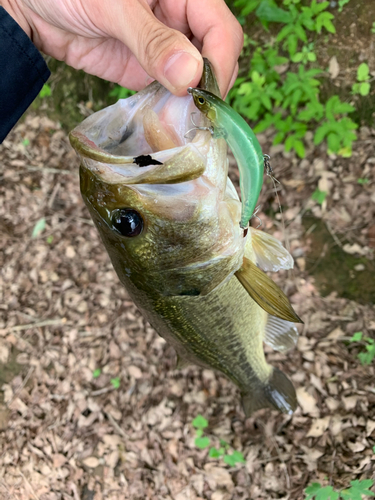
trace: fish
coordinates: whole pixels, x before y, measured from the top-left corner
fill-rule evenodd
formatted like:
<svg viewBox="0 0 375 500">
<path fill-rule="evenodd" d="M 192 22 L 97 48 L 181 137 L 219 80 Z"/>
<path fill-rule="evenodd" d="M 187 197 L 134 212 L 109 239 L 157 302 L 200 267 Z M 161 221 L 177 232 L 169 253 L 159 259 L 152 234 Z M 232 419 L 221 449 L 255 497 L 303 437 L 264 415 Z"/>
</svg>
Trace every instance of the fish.
<svg viewBox="0 0 375 500">
<path fill-rule="evenodd" d="M 242 208 L 240 224 L 241 228 L 246 228 L 253 214 L 261 189 L 263 183 L 264 165 L 264 158 L 261 147 L 254 133 L 245 120 L 230 106 L 217 95 L 201 88 L 193 88 L 189 87 L 186 91 L 193 96 L 194 102 L 197 107 L 210 121 L 213 124 L 208 128 L 214 137 L 224 137 L 230 148 L 237 162 L 240 176 L 240 184 Z"/>
<path fill-rule="evenodd" d="M 294 259 L 279 241 L 259 229 L 240 227 L 241 205 L 237 192 L 228 176 L 227 144 L 224 138 L 211 136 L 209 119 L 199 113 L 198 129 L 191 131 L 191 116 L 196 110 L 192 96 L 176 97 L 156 81 L 140 92 L 90 116 L 70 133 L 70 141 L 80 158 L 80 187 L 82 196 L 120 280 L 147 321 L 176 351 L 178 368 L 192 363 L 221 372 L 239 388 L 245 415 L 249 416 L 258 409 L 268 407 L 291 415 L 297 406 L 296 394 L 292 383 L 284 373 L 267 363 L 263 348 L 263 341 L 280 352 L 295 346 L 298 334 L 295 323 L 300 321 L 283 292 L 265 272 L 292 268 Z M 199 87 L 216 95 L 220 93 L 212 67 L 206 59 Z"/>
</svg>

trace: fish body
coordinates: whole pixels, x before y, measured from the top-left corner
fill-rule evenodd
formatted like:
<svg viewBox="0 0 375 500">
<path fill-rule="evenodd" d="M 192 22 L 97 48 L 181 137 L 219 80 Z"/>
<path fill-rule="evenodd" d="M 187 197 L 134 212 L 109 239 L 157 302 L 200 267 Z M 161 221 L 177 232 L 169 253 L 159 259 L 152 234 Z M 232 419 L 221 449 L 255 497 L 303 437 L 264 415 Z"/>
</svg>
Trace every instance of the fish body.
<svg viewBox="0 0 375 500">
<path fill-rule="evenodd" d="M 291 267 L 291 257 L 277 240 L 251 228 L 246 236 L 239 225 L 241 206 L 237 193 L 228 177 L 226 142 L 223 138 L 213 138 L 209 131 L 199 130 L 192 140 L 185 137 L 194 107 L 192 97 L 176 98 L 156 82 L 136 95 L 89 117 L 71 133 L 71 141 L 81 158 L 80 177 L 82 195 L 121 282 L 145 317 L 160 335 L 175 348 L 181 363 L 192 362 L 221 371 L 239 387 L 246 415 L 266 405 L 290 414 L 296 406 L 295 390 L 284 374 L 267 364 L 263 350 L 263 340 L 281 350 L 295 343 L 296 330 L 292 323 L 270 315 L 253 300 L 237 276 L 246 259 L 254 265 L 258 262 L 272 270 Z M 209 90 L 218 91 L 210 66 L 206 63 L 201 86 Z M 139 159 L 149 155 L 155 162 L 149 166 L 139 167 Z M 208 121 L 202 115 L 200 125 L 207 125 Z"/>
<path fill-rule="evenodd" d="M 264 159 L 261 147 L 253 131 L 242 117 L 224 101 L 218 96 L 206 90 L 198 88 L 189 88 L 188 92 L 193 96 L 195 104 L 202 113 L 209 119 L 212 124 L 212 132 L 215 137 L 224 137 L 232 151 L 238 165 L 240 176 L 240 185 L 242 205 L 242 209 L 240 225 L 245 228 L 253 214 L 262 187 L 264 170 Z"/>
</svg>

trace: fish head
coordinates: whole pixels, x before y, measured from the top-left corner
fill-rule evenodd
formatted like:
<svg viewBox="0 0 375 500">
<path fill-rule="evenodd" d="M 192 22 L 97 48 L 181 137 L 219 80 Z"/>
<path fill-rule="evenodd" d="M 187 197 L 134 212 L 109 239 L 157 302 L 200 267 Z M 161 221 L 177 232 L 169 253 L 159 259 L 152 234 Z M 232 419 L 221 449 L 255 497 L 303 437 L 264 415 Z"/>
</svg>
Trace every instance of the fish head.
<svg viewBox="0 0 375 500">
<path fill-rule="evenodd" d="M 177 295 L 199 295 L 208 293 L 228 280 L 242 264 L 245 242 L 244 233 L 239 225 L 241 205 L 233 185 L 227 178 L 228 166 L 226 142 L 222 139 L 214 139 L 208 130 L 191 130 L 191 115 L 195 108 L 192 96 L 176 97 L 155 81 L 141 92 L 91 116 L 71 133 L 70 140 L 81 158 L 80 177 L 82 195 L 109 254 L 118 276 L 135 300 L 140 294 L 172 296 Z M 205 125 L 205 117 L 199 117 L 199 125 Z"/>
<path fill-rule="evenodd" d="M 217 115 L 215 106 L 210 98 L 210 94 L 206 91 L 202 89 L 189 87 L 187 90 L 190 95 L 192 95 L 194 102 L 195 106 L 212 122 L 216 122 Z"/>
</svg>

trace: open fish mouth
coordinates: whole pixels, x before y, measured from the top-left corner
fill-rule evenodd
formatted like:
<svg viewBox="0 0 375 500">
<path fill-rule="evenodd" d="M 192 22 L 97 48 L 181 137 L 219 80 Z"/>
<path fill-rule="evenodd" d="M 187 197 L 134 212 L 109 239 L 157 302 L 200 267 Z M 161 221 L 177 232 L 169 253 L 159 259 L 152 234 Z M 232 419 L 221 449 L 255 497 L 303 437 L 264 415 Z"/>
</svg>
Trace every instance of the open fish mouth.
<svg viewBox="0 0 375 500">
<path fill-rule="evenodd" d="M 156 81 L 140 92 L 90 116 L 70 133 L 70 142 L 81 158 L 81 193 L 108 250 L 126 246 L 127 269 L 132 269 L 132 277 L 135 273 L 155 276 L 154 289 L 165 295 L 179 295 L 182 289 L 195 294 L 206 294 L 229 279 L 242 263 L 246 238 L 239 224 L 241 206 L 236 191 L 228 177 L 227 145 L 223 138 L 213 138 L 207 127 L 209 121 L 196 109 L 192 96 L 176 97 Z M 136 210 L 143 218 L 143 232 L 132 241 L 119 235 L 113 228 L 113 213 L 124 208 Z M 206 62 L 200 85 L 210 91 L 220 93 L 210 65 Z"/>
<path fill-rule="evenodd" d="M 210 132 L 198 130 L 196 126 L 204 125 L 205 118 L 197 112 L 191 96 L 177 97 L 173 95 L 157 82 L 154 82 L 144 90 L 125 100 L 119 100 L 116 104 L 101 111 L 88 118 L 70 134 L 71 143 L 76 150 L 85 160 L 84 164 L 108 183 L 123 183 L 128 185 L 143 184 L 166 184 L 184 182 L 197 178 L 206 170 L 208 160 L 207 156 L 210 146 Z M 195 115 L 195 123 L 191 120 Z M 90 159 L 101 164 L 94 163 Z"/>
</svg>

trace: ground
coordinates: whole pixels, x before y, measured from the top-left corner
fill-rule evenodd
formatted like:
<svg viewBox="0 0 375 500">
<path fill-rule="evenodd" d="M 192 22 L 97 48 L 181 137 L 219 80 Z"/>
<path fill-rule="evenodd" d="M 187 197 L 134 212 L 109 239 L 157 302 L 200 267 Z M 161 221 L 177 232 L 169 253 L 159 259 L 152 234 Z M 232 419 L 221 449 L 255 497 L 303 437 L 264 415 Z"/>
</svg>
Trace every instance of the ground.
<svg viewBox="0 0 375 500">
<path fill-rule="evenodd" d="M 118 281 L 79 193 L 78 161 L 60 125 L 46 117 L 44 110 L 30 111 L 0 147 L 0 466 L 0 498 L 6 500 L 144 500 L 237 500 L 304 499 L 305 486 L 315 481 L 341 489 L 356 479 L 375 479 L 375 363 L 362 367 L 357 354 L 365 350 L 365 342 L 349 342 L 356 331 L 375 339 L 375 278 L 374 265 L 375 231 L 375 129 L 362 127 L 351 158 L 328 156 L 324 147 L 314 147 L 311 141 L 304 161 L 273 146 L 269 134 L 259 136 L 264 151 L 270 154 L 275 175 L 280 181 L 279 194 L 284 211 L 284 227 L 271 181 L 267 178 L 260 196 L 262 228 L 287 244 L 296 261 L 295 270 L 273 275 L 304 322 L 296 348 L 283 355 L 266 349 L 268 361 L 289 375 L 297 390 L 299 406 L 293 417 L 262 409 L 246 420 L 240 405 L 238 390 L 220 374 L 192 366 L 176 371 L 176 354 L 143 319 Z M 192 420 L 200 413 L 210 422 L 206 433 L 216 447 L 220 438 L 245 455 L 246 463 L 231 467 L 195 446 Z M 347 47 L 355 47 L 360 61 L 374 56 L 370 45 L 356 33 L 351 22 L 341 23 L 345 33 L 354 33 Z M 363 23 L 370 22 L 360 8 L 364 1 L 348 5 Z M 316 188 L 329 193 L 321 206 L 310 198 Z M 31 237 L 36 225 L 44 217 L 46 228 L 36 237 Z M 232 161 L 230 174 L 236 183 L 239 177 Z M 335 52 L 322 53 L 328 62 Z M 338 34 L 336 43 L 343 48 L 343 39 Z M 346 69 L 337 78 L 348 78 Z M 79 109 L 91 112 L 82 102 Z M 354 57 L 352 69 L 359 63 Z M 337 57 L 341 67 L 345 61 Z"/>
<path fill-rule="evenodd" d="M 357 330 L 374 337 L 375 313 L 372 304 L 341 297 L 334 290 L 323 298 L 312 272 L 335 249 L 356 261 L 350 264 L 353 284 L 362 274 L 372 281 L 374 237 L 374 131 L 363 128 L 351 159 L 329 158 L 323 150 L 312 149 L 303 162 L 270 146 L 267 136 L 260 136 L 264 150 L 271 152 L 274 171 L 282 183 L 280 194 L 285 211 L 285 231 L 276 216 L 260 215 L 264 229 L 287 241 L 298 264 L 292 272 L 274 275 L 305 322 L 296 348 L 285 355 L 267 350 L 268 361 L 288 373 L 296 386 L 300 406 L 292 417 L 263 409 L 246 420 L 240 406 L 238 390 L 222 376 L 193 366 L 176 371 L 174 351 L 147 324 L 120 285 L 79 194 L 78 161 L 58 123 L 32 113 L 10 134 L 0 150 L 1 176 L 1 298 L 0 355 L 3 402 L 0 411 L 1 444 L 0 489 L 3 499 L 200 499 L 304 499 L 303 490 L 313 480 L 343 488 L 353 479 L 374 478 L 375 416 L 374 365 L 362 366 L 356 356 L 364 347 L 347 341 Z M 221 460 L 207 458 L 207 450 L 196 449 L 191 421 L 200 413 L 209 421 L 208 433 L 214 446 L 221 437 L 246 456 L 246 464 L 230 467 Z M 271 182 L 266 180 L 260 200 L 268 213 L 278 212 Z M 311 193 L 322 180 L 327 183 L 330 194 L 322 208 L 311 200 Z M 315 243 L 314 231 L 322 221 L 331 228 L 325 242 Z M 46 227 L 39 237 L 31 238 L 35 224 L 45 216 Z M 356 184 L 357 177 L 370 179 L 367 185 Z M 319 256 L 309 251 L 321 244 Z M 96 368 L 103 370 L 97 378 L 92 377 Z M 354 255 L 343 252 L 354 247 Z M 326 261 L 327 272 L 334 262 Z M 119 388 L 112 382 L 119 377 Z"/>
</svg>

